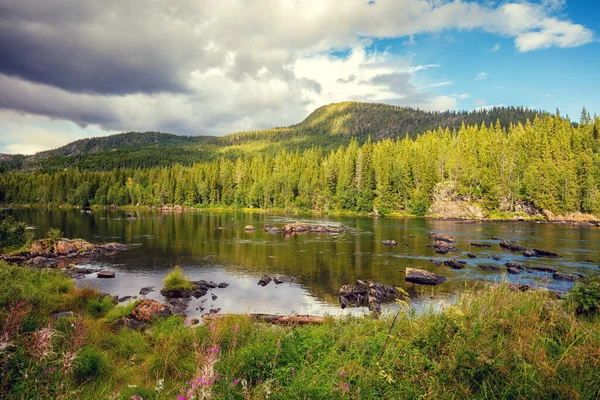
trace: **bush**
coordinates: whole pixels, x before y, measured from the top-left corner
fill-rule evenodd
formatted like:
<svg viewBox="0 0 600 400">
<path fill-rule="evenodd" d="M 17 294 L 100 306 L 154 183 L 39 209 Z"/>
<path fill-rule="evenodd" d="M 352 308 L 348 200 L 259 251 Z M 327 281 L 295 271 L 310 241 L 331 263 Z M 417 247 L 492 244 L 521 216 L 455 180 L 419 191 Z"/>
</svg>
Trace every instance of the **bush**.
<svg viewBox="0 0 600 400">
<path fill-rule="evenodd" d="M 53 243 L 55 243 L 62 239 L 63 235 L 63 233 L 60 229 L 56 228 L 51 228 L 47 231 L 46 236 L 46 238 L 50 240 Z"/>
<path fill-rule="evenodd" d="M 0 221 L 0 251 L 8 249 L 12 249 L 20 247 L 29 242 L 32 238 L 31 233 L 26 230 L 26 224 L 22 222 L 18 222 L 11 216 L 7 216 Z"/>
<path fill-rule="evenodd" d="M 579 283 L 577 283 L 571 290 L 568 295 L 568 298 L 574 308 L 575 313 L 579 315 L 589 315 L 598 314 L 600 311 L 600 283 L 592 283 L 587 285 Z"/>
<path fill-rule="evenodd" d="M 92 347 L 85 347 L 78 355 L 75 362 L 74 375 L 77 382 L 80 383 L 95 379 L 108 372 L 109 368 L 107 359 L 104 353 Z"/>
<path fill-rule="evenodd" d="M 165 290 L 188 290 L 193 289 L 193 285 L 188 277 L 184 275 L 183 271 L 177 265 L 163 280 Z"/>
</svg>

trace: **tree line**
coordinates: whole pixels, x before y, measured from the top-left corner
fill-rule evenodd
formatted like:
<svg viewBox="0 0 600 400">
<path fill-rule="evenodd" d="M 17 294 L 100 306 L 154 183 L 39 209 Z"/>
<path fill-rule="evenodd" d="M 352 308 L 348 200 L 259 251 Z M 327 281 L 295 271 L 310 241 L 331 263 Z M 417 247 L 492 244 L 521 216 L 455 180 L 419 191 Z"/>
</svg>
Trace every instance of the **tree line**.
<svg viewBox="0 0 600 400">
<path fill-rule="evenodd" d="M 53 172 L 11 172 L 0 175 L 0 202 L 7 204 L 70 204 L 85 207 L 92 205 L 176 205 L 202 207 L 256 208 L 323 212 L 344 211 L 385 214 L 400 211 L 422 216 L 431 205 L 436 185 L 450 181 L 456 189 L 456 195 L 477 202 L 490 212 L 514 210 L 519 203 L 526 202 L 555 213 L 580 212 L 600 214 L 600 118 L 592 119 L 584 109 L 580 124 L 575 125 L 558 115 L 546 115 L 504 128 L 499 124 L 463 125 L 456 130 L 442 129 L 431 130 L 412 139 L 405 137 L 374 142 L 369 138 L 361 144 L 355 139 L 331 152 L 316 146 L 304 151 L 290 151 L 283 149 L 275 154 L 245 154 L 235 158 L 223 157 L 190 165 L 179 164 L 149 168 L 115 168 L 109 171 L 91 171 L 74 168 Z"/>
</svg>

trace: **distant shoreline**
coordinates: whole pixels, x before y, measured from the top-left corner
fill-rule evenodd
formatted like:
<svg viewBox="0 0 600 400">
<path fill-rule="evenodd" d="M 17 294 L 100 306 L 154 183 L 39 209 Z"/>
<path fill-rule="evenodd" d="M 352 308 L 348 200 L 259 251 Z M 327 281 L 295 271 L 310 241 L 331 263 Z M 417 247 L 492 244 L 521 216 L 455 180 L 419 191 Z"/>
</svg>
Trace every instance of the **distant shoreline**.
<svg viewBox="0 0 600 400">
<path fill-rule="evenodd" d="M 209 212 L 236 212 L 252 214 L 259 214 L 319 216 L 335 216 L 387 218 L 419 218 L 446 221 L 454 221 L 466 223 L 491 222 L 529 222 L 584 226 L 600 226 L 600 219 L 590 214 L 573 214 L 578 218 L 573 218 L 569 216 L 553 216 L 554 219 L 549 219 L 540 214 L 532 215 L 525 215 L 515 212 L 507 212 L 496 214 L 486 217 L 475 217 L 465 218 L 433 215 L 417 216 L 408 213 L 394 212 L 383 216 L 372 213 L 349 211 L 331 211 L 325 212 L 275 209 L 216 207 L 197 207 L 169 206 L 156 207 L 152 206 L 136 206 L 132 205 L 120 206 L 106 206 L 94 205 L 89 208 L 92 212 L 101 210 L 112 211 L 158 211 L 175 214 L 192 211 Z M 0 209 L 72 209 L 84 211 L 80 207 L 66 204 L 62 205 L 32 204 L 0 204 Z"/>
</svg>

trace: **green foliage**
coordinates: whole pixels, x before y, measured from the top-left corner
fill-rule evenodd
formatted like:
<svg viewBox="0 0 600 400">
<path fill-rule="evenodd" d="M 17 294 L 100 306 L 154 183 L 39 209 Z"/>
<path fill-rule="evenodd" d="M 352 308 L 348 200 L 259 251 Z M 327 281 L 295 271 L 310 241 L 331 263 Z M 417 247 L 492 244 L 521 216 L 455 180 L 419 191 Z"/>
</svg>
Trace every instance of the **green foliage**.
<svg viewBox="0 0 600 400">
<path fill-rule="evenodd" d="M 462 124 L 455 130 L 438 128 L 412 137 L 400 137 L 390 127 L 397 117 L 373 125 L 374 132 L 369 136 L 364 115 L 376 116 L 385 111 L 405 119 L 413 111 L 352 103 L 343 103 L 317 112 L 299 125 L 266 132 L 246 133 L 211 139 L 218 150 L 211 156 L 157 166 L 118 164 L 121 156 L 115 155 L 114 168 L 101 172 L 83 168 L 55 169 L 0 174 L 0 201 L 20 204 L 125 205 L 202 207 L 272 209 L 291 211 L 335 212 L 425 215 L 444 187 L 453 187 L 452 198 L 478 204 L 490 215 L 515 212 L 525 203 L 560 214 L 579 212 L 600 214 L 600 146 L 595 129 L 600 125 L 600 118 L 577 126 L 557 116 L 542 115 L 522 124 L 514 123 L 507 128 L 501 118 L 494 123 L 474 125 Z M 530 112 L 496 110 L 496 114 L 452 114 L 451 121 L 487 120 L 491 115 L 506 116 L 514 122 Z M 311 140 L 311 146 L 288 147 L 300 137 L 312 137 L 313 132 L 320 142 Z M 156 144 L 162 153 L 181 143 L 189 145 L 188 139 Z M 427 116 L 436 122 L 443 113 Z M 299 130 L 306 133 L 296 135 L 289 132 Z"/>
<path fill-rule="evenodd" d="M 0 252 L 21 247 L 27 243 L 32 239 L 32 235 L 26 230 L 26 224 L 22 222 L 18 222 L 11 216 L 0 216 L 1 220 L 0 221 Z"/>
<path fill-rule="evenodd" d="M 75 380 L 79 383 L 89 382 L 101 377 L 109 371 L 109 363 L 105 354 L 97 349 L 86 345 L 79 353 L 75 361 L 74 374 Z"/>
<path fill-rule="evenodd" d="M 85 303 L 85 311 L 94 317 L 98 317 L 104 315 L 108 312 L 113 309 L 114 305 L 113 300 L 110 296 L 105 296 L 103 297 L 97 297 L 88 299 Z"/>
<path fill-rule="evenodd" d="M 55 243 L 59 241 L 63 236 L 63 232 L 58 228 L 50 228 L 47 232 L 45 237 L 51 241 L 51 243 Z"/>
<path fill-rule="evenodd" d="M 194 288 L 189 278 L 185 276 L 183 272 L 178 265 L 171 271 L 167 275 L 163 280 L 164 288 L 168 290 L 188 290 Z"/>
<path fill-rule="evenodd" d="M 128 316 L 132 312 L 134 307 L 141 301 L 139 299 L 135 301 L 131 301 L 124 305 L 119 305 L 109 310 L 104 317 L 104 321 L 109 324 L 111 324 L 117 321 L 123 317 Z"/>
<path fill-rule="evenodd" d="M 577 314 L 588 315 L 600 314 L 600 283 L 594 282 L 593 283 L 587 284 L 578 283 L 568 292 L 568 299 Z"/>
</svg>

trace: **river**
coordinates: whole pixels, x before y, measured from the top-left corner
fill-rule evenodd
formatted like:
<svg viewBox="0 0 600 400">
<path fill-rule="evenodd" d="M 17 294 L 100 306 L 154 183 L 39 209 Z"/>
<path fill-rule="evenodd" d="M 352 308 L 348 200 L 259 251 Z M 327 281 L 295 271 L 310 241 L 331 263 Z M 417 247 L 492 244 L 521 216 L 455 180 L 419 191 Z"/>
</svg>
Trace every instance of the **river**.
<svg viewBox="0 0 600 400">
<path fill-rule="evenodd" d="M 177 264 L 192 279 L 229 283 L 226 289 L 215 288 L 207 295 L 190 303 L 188 311 L 189 316 L 198 316 L 212 308 L 221 308 L 221 313 L 342 314 L 368 312 L 365 308 L 340 309 L 337 298 L 339 288 L 358 279 L 379 281 L 385 284 L 404 288 L 411 294 L 411 306 L 418 312 L 442 307 L 455 301 L 462 291 L 485 280 L 492 281 L 508 280 L 561 291 L 568 290 L 571 283 L 553 280 L 551 274 L 536 272 L 506 275 L 505 262 L 514 262 L 552 267 L 562 273 L 579 274 L 589 277 L 600 276 L 600 227 L 561 225 L 532 222 L 473 222 L 411 218 L 381 218 L 334 216 L 323 217 L 232 212 L 187 211 L 182 213 L 162 213 L 158 211 L 95 211 L 90 214 L 71 209 L 3 209 L 3 213 L 12 214 L 17 220 L 26 222 L 41 237 L 51 227 L 60 228 L 66 237 L 86 239 L 91 242 L 119 242 L 131 246 L 129 250 L 89 262 L 85 266 L 104 267 L 116 270 L 115 279 L 99 279 L 92 274 L 76 281 L 80 286 L 89 285 L 112 295 L 143 297 L 138 294 L 142 287 L 153 286 L 157 289 L 148 294 L 148 298 L 162 300 L 159 292 L 164 276 Z M 262 227 L 269 224 L 279 226 L 296 221 L 310 223 L 348 226 L 353 230 L 342 234 L 323 234 L 309 233 L 290 236 L 263 232 Z M 406 267 L 424 269 L 448 277 L 448 282 L 436 287 L 414 285 L 403 282 Z M 561 257 L 526 259 L 521 253 L 502 250 L 492 237 L 514 240 L 528 248 L 541 248 L 557 252 Z M 463 252 L 438 255 L 429 246 L 432 242 L 426 234 L 430 231 L 449 234 L 456 238 L 456 246 Z M 296 278 L 296 282 L 258 286 L 257 281 L 264 275 L 282 274 Z M 455 257 L 468 263 L 461 271 L 433 264 L 430 259 L 443 260 Z M 493 264 L 501 267 L 499 272 L 481 270 L 476 264 Z M 392 238 L 400 243 L 395 247 L 383 246 L 381 241 Z M 473 242 L 490 244 L 490 248 L 470 246 Z M 254 225 L 258 230 L 251 232 L 243 231 L 246 225 Z M 501 260 L 489 259 L 490 255 L 499 255 Z M 385 308 L 388 312 L 394 309 L 393 303 Z M 477 258 L 467 258 L 467 252 L 474 254 Z"/>
</svg>

